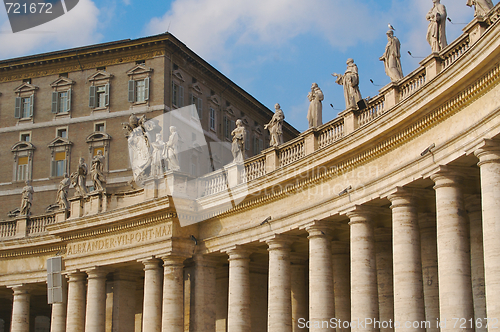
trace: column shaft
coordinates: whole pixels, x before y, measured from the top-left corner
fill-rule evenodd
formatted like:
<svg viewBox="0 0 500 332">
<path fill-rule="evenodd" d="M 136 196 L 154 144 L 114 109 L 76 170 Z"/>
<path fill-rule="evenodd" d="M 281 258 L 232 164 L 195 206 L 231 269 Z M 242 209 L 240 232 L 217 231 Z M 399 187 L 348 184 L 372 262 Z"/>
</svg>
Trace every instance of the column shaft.
<svg viewBox="0 0 500 332">
<path fill-rule="evenodd" d="M 113 293 L 112 330 L 114 332 L 135 332 L 135 318 L 136 300 L 135 296 L 136 290 L 136 282 L 137 278 L 136 274 L 129 273 L 120 270 L 114 273 Z"/>
<path fill-rule="evenodd" d="M 385 228 L 377 228 L 375 231 L 375 244 L 376 258 L 378 302 L 379 304 L 379 322 L 385 322 L 394 321 L 394 300 L 393 277 L 392 233 L 392 229 L 383 227 Z M 390 332 L 394 331 L 394 325 L 388 324 L 380 326 L 380 332 Z"/>
<path fill-rule="evenodd" d="M 87 281 L 87 301 L 85 323 L 85 332 L 105 332 L 106 310 L 106 277 L 107 271 L 103 271 L 97 268 L 86 271 L 88 276 Z"/>
<path fill-rule="evenodd" d="M 67 284 L 66 279 L 63 275 L 63 283 L 62 287 L 63 291 L 63 303 L 52 303 L 51 321 L 51 325 L 50 330 L 52 332 L 66 332 L 67 306 Z"/>
<path fill-rule="evenodd" d="M 11 332 L 30 332 L 30 298 L 29 289 L 27 285 L 12 286 L 13 292 L 13 304 L 11 324 Z"/>
<path fill-rule="evenodd" d="M 396 193 L 388 197 L 392 204 L 393 250 L 394 296 L 394 320 L 401 322 L 424 322 L 425 316 L 423 294 L 420 239 L 418 221 L 418 216 L 415 202 L 412 194 L 399 187 Z M 425 330 L 425 326 L 419 325 L 413 325 L 409 328 L 402 324 L 401 328 L 395 328 L 396 332 L 403 331 L 412 331 L 416 332 Z"/>
<path fill-rule="evenodd" d="M 163 296 L 162 325 L 162 332 L 184 332 L 184 287 L 183 283 L 184 279 L 183 274 L 183 263 L 186 257 L 174 256 L 162 256 L 164 263 Z"/>
<path fill-rule="evenodd" d="M 192 331 L 197 332 L 211 332 L 215 331 L 216 319 L 216 272 L 215 270 L 216 266 L 215 262 L 202 255 L 195 255 L 193 258 L 195 262 L 194 279 L 194 286 L 192 292 L 194 295 L 194 304 L 192 307 L 194 312 L 191 313 Z"/>
<path fill-rule="evenodd" d="M 85 307 L 86 303 L 85 294 L 85 283 L 86 275 L 83 273 L 72 273 L 68 275 L 68 295 L 67 314 L 66 327 L 67 331 L 78 332 L 83 332 L 85 328 Z"/>
<path fill-rule="evenodd" d="M 349 322 L 351 317 L 350 296 L 350 268 L 349 245 L 348 243 L 335 243 L 338 241 L 332 241 L 332 261 L 334 285 L 335 309 L 335 317 L 342 322 Z M 335 330 L 338 332 L 349 332 L 350 329 L 349 325 L 340 323 Z"/>
<path fill-rule="evenodd" d="M 292 261 L 291 266 L 291 294 L 292 316 L 292 331 L 295 332 L 301 331 L 305 331 L 308 329 L 299 327 L 299 321 L 304 322 L 308 320 L 308 304 L 307 281 L 307 276 L 308 271 L 306 263 L 301 261 L 295 262 Z"/>
<path fill-rule="evenodd" d="M 152 258 L 141 261 L 144 265 L 145 276 L 144 281 L 144 288 L 143 309 L 142 324 L 144 332 L 160 332 L 162 324 L 162 272 L 159 259 Z"/>
<path fill-rule="evenodd" d="M 250 273 L 249 275 L 250 252 L 241 248 L 236 248 L 228 251 L 229 259 L 229 286 L 228 309 L 228 332 L 251 332 L 250 298 Z"/>
</svg>

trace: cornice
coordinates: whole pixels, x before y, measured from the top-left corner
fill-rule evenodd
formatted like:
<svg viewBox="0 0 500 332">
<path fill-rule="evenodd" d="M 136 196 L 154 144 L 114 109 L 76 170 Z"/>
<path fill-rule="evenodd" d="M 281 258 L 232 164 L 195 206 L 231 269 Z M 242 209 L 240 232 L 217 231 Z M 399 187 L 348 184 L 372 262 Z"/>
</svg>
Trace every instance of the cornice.
<svg viewBox="0 0 500 332">
<path fill-rule="evenodd" d="M 43 254 L 54 252 L 61 252 L 65 251 L 66 247 L 65 243 L 59 245 L 41 248 L 31 249 L 23 249 L 25 250 L 13 249 L 12 251 L 4 252 L 0 252 L 0 258 L 10 258 L 22 256 L 38 255 Z"/>
</svg>

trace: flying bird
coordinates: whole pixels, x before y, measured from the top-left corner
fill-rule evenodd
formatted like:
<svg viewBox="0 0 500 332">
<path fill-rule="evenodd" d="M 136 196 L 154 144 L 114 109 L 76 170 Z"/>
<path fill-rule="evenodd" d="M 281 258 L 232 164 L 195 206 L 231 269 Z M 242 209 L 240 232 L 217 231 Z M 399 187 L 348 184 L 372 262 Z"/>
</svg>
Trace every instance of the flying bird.
<svg viewBox="0 0 500 332">
<path fill-rule="evenodd" d="M 388 27 L 388 28 L 394 31 L 396 30 L 389 22 Z"/>
</svg>

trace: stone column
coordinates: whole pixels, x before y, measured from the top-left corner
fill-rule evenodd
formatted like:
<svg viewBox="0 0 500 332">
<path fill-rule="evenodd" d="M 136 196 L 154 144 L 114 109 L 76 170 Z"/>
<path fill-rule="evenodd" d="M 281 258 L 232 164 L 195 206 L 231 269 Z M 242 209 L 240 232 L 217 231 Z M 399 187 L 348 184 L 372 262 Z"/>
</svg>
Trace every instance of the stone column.
<svg viewBox="0 0 500 332">
<path fill-rule="evenodd" d="M 113 277 L 114 282 L 113 285 L 113 296 L 112 319 L 112 332 L 135 332 L 135 316 L 136 300 L 135 296 L 136 292 L 136 281 L 139 276 L 135 273 L 131 273 L 124 269 L 114 272 Z"/>
<path fill-rule="evenodd" d="M 66 332 L 67 307 L 67 284 L 66 279 L 63 275 L 62 280 L 62 293 L 63 303 L 52 303 L 51 321 L 50 332 Z"/>
<path fill-rule="evenodd" d="M 249 270 L 250 256 L 251 252 L 239 246 L 227 251 L 229 258 L 229 285 L 228 308 L 228 332 L 251 332 L 250 297 L 250 277 Z"/>
<path fill-rule="evenodd" d="M 267 240 L 269 256 L 268 291 L 268 331 L 285 332 L 292 332 L 291 284 L 291 273 L 290 256 L 292 240 L 286 236 L 280 235 L 276 235 Z"/>
<path fill-rule="evenodd" d="M 388 198 L 391 202 L 393 235 L 393 255 L 394 320 L 401 322 L 421 322 L 425 320 L 425 312 L 423 296 L 421 252 L 417 209 L 414 195 L 410 192 L 402 188 L 397 188 L 396 193 L 389 195 Z M 424 331 L 426 326 L 412 327 L 401 326 L 400 328 L 395 328 L 396 332 L 403 331 Z"/>
<path fill-rule="evenodd" d="M 350 300 L 350 267 L 349 244 L 346 242 L 332 241 L 332 255 L 333 277 L 334 282 L 335 312 L 336 318 L 342 322 L 349 322 L 351 317 Z M 343 326 L 341 322 L 337 327 L 336 332 L 349 332 L 350 328 L 347 324 Z"/>
<path fill-rule="evenodd" d="M 87 299 L 85 323 L 85 332 L 105 332 L 106 310 L 106 276 L 108 271 L 98 268 L 94 268 L 84 271 L 88 274 L 87 281 Z"/>
<path fill-rule="evenodd" d="M 10 287 L 13 291 L 13 304 L 12 311 L 11 328 L 11 332 L 30 332 L 30 290 L 29 285 L 22 284 Z"/>
<path fill-rule="evenodd" d="M 394 321 L 394 300 L 393 277 L 393 265 L 392 242 L 392 228 L 382 227 L 374 230 L 375 240 L 376 263 L 377 275 L 377 285 L 379 312 L 379 322 L 385 322 Z M 381 324 L 380 329 L 381 332 L 394 332 L 394 324 Z"/>
<path fill-rule="evenodd" d="M 216 260 L 211 260 L 208 256 L 197 254 L 193 258 L 195 264 L 194 271 L 194 288 L 192 292 L 194 295 L 194 305 L 192 305 L 191 321 L 193 326 L 189 329 L 196 332 L 214 332 L 216 325 Z"/>
<path fill-rule="evenodd" d="M 471 268 L 469 235 L 468 224 L 462 194 L 461 184 L 463 180 L 459 173 L 449 167 L 441 166 L 439 171 L 430 177 L 435 182 L 437 221 L 437 239 L 440 307 L 440 320 L 452 321 L 454 317 L 467 320 L 474 318 L 473 308 L 471 280 L 470 274 Z M 446 324 L 440 331 L 454 331 L 452 324 Z M 470 325 L 461 331 L 469 331 L 473 330 Z"/>
<path fill-rule="evenodd" d="M 436 213 L 418 213 L 421 242 L 422 276 L 423 280 L 423 288 L 425 308 L 425 317 L 426 321 L 432 322 L 430 328 L 427 328 L 427 332 L 439 332 L 439 329 L 435 323 L 439 317 L 439 292 L 438 273 L 437 250 L 436 217 Z"/>
<path fill-rule="evenodd" d="M 500 242 L 499 240 L 500 234 L 498 226 L 500 223 L 500 145 L 499 141 L 485 140 L 481 148 L 474 153 L 479 159 L 478 167 L 480 167 L 481 187 L 483 239 L 484 257 L 484 270 L 487 317 L 500 319 Z M 487 330 L 493 331 L 491 324 Z"/>
<path fill-rule="evenodd" d="M 309 245 L 309 319 L 311 323 L 310 331 L 333 331 L 329 324 L 322 324 L 323 321 L 330 321 L 335 315 L 334 293 L 331 242 L 331 237 L 327 234 L 331 232 L 331 224 L 326 222 L 315 222 L 305 227 L 308 233 Z M 316 326 L 323 326 L 318 328 Z"/>
<path fill-rule="evenodd" d="M 67 308 L 66 327 L 67 331 L 78 332 L 83 332 L 85 329 L 85 307 L 86 303 L 85 294 L 86 290 L 85 289 L 86 273 L 74 272 L 69 274 L 68 275 L 68 301 Z"/>
<path fill-rule="evenodd" d="M 157 332 L 161 331 L 162 317 L 162 272 L 159 264 L 161 260 L 154 258 L 150 258 L 141 261 L 144 265 L 144 292 L 143 305 L 142 328 L 143 332 Z"/>
<path fill-rule="evenodd" d="M 307 279 L 308 269 L 306 259 L 295 257 L 294 258 L 292 253 L 291 264 L 291 294 L 292 316 L 292 331 L 296 332 L 309 330 L 306 328 L 299 328 L 299 320 L 304 322 L 308 320 L 308 284 Z"/>
<path fill-rule="evenodd" d="M 357 322 L 358 320 L 363 322 L 367 319 L 379 319 L 377 276 L 374 233 L 373 222 L 374 215 L 367 207 L 357 206 L 354 210 L 346 214 L 350 219 L 350 244 L 351 266 L 351 320 Z M 373 324 L 360 326 L 355 322 L 350 330 L 354 332 L 361 331 L 379 331 Z"/>
<path fill-rule="evenodd" d="M 161 257 L 164 263 L 163 296 L 162 323 L 162 332 L 184 332 L 184 290 L 183 263 L 186 257 L 180 256 L 169 255 Z"/>
</svg>

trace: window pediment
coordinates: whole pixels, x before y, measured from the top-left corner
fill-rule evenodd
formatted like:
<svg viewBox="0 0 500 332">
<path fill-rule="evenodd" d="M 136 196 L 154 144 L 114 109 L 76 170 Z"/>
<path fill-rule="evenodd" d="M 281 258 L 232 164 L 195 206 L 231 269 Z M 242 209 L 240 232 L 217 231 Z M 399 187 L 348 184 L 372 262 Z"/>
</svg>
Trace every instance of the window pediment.
<svg viewBox="0 0 500 332">
<path fill-rule="evenodd" d="M 194 92 L 199 95 L 202 95 L 203 93 L 201 88 L 198 83 L 195 83 L 190 85 L 190 89 Z"/>
<path fill-rule="evenodd" d="M 14 91 L 17 93 L 30 92 L 34 91 L 38 89 L 38 87 L 29 83 L 26 83 L 26 82 L 18 86 Z"/>
<path fill-rule="evenodd" d="M 235 111 L 232 106 L 230 106 L 226 108 L 226 110 L 229 114 L 234 116 L 235 115 Z"/>
<path fill-rule="evenodd" d="M 254 130 L 257 134 L 262 135 L 262 129 L 261 131 L 260 127 L 258 127 Z"/>
<path fill-rule="evenodd" d="M 248 126 L 249 124 L 249 122 L 245 117 L 242 121 L 244 124 Z"/>
<path fill-rule="evenodd" d="M 113 75 L 105 71 L 101 70 L 95 73 L 88 78 L 88 81 L 92 82 L 99 81 L 109 81 L 113 76 Z"/>
<path fill-rule="evenodd" d="M 11 150 L 12 152 L 31 151 L 36 149 L 34 145 L 30 142 L 20 141 L 22 142 L 18 142 L 12 146 Z"/>
<path fill-rule="evenodd" d="M 184 82 L 185 81 L 182 74 L 181 74 L 180 70 L 176 69 L 178 70 L 174 70 L 173 72 L 173 76 L 182 82 Z"/>
<path fill-rule="evenodd" d="M 214 95 L 207 97 L 207 99 L 208 101 L 216 106 L 219 106 L 220 104 L 220 102 L 218 96 Z"/>
<path fill-rule="evenodd" d="M 131 69 L 127 71 L 127 74 L 130 76 L 143 74 L 147 74 L 152 72 L 154 70 L 142 64 L 138 64 Z"/>
<path fill-rule="evenodd" d="M 86 138 L 86 142 L 88 143 L 100 141 L 106 141 L 111 140 L 111 136 L 109 134 L 102 132 L 95 132 L 91 134 Z"/>
<path fill-rule="evenodd" d="M 57 80 L 50 84 L 53 88 L 61 87 L 65 87 L 70 86 L 75 84 L 76 82 L 68 78 L 64 77 L 59 77 Z"/>
<path fill-rule="evenodd" d="M 64 146 L 69 146 L 73 144 L 72 142 L 65 138 L 59 137 L 57 137 L 49 143 L 48 147 L 51 148 L 59 147 Z"/>
</svg>

